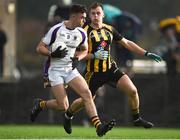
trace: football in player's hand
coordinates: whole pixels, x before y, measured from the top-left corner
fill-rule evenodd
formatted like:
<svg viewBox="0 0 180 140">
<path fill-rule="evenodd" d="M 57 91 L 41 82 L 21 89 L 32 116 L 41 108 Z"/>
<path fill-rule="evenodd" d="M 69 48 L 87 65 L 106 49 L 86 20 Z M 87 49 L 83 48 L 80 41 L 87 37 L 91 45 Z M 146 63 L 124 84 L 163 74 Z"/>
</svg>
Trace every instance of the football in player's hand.
<svg viewBox="0 0 180 140">
<path fill-rule="evenodd" d="M 51 47 L 51 57 L 54 58 L 64 58 L 67 54 L 67 50 L 68 52 L 66 44 L 62 42 L 56 42 L 52 44 Z"/>
<path fill-rule="evenodd" d="M 67 48 L 66 44 L 64 42 L 60 41 L 55 41 L 51 46 L 51 52 L 55 52 L 53 51 L 57 50 L 58 47 L 60 47 L 60 50 L 64 50 L 62 49 Z"/>
</svg>

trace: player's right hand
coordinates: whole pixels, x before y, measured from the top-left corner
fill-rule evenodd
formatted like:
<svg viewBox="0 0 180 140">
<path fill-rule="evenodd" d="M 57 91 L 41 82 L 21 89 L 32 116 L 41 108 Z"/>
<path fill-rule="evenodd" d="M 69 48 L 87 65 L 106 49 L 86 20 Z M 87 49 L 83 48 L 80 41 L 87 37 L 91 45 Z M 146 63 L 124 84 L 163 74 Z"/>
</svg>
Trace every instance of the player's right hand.
<svg viewBox="0 0 180 140">
<path fill-rule="evenodd" d="M 69 51 L 65 48 L 61 50 L 61 46 L 59 46 L 55 51 L 51 53 L 51 57 L 54 58 L 63 58 L 67 55 L 67 51 Z"/>
<path fill-rule="evenodd" d="M 70 57 L 70 58 L 72 61 L 72 70 L 73 70 L 78 66 L 79 62 L 78 58 L 76 57 Z"/>
<path fill-rule="evenodd" d="M 107 60 L 108 56 L 109 56 L 108 51 L 102 50 L 98 50 L 98 51 L 94 53 L 94 58 L 97 59 L 103 60 Z"/>
</svg>

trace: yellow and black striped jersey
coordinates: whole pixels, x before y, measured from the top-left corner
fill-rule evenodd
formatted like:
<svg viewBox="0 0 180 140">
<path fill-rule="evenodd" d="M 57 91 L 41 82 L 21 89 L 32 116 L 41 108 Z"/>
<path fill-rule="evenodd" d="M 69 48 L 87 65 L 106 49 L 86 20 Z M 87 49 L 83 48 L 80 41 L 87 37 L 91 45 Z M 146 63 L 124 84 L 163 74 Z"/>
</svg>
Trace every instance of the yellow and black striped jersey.
<svg viewBox="0 0 180 140">
<path fill-rule="evenodd" d="M 91 59 L 87 60 L 87 64 L 86 67 L 87 71 L 96 72 L 105 72 L 109 69 L 111 68 L 111 64 L 114 62 L 111 57 L 110 54 L 110 50 L 112 46 L 112 42 L 115 41 L 119 41 L 123 38 L 122 37 L 112 26 L 105 24 L 103 24 L 102 28 L 98 29 L 95 29 L 88 24 L 89 25 L 85 25 L 84 28 L 87 32 L 88 42 L 88 53 L 92 53 L 93 54 L 97 51 L 101 49 L 108 51 L 109 55 L 108 59 L 107 60 Z"/>
</svg>

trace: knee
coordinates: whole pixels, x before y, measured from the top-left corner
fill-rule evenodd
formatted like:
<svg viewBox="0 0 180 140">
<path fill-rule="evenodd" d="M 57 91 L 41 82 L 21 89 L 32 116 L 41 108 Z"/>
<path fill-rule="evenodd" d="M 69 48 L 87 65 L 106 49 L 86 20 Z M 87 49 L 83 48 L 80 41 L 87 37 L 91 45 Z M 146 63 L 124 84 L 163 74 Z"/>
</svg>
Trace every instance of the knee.
<svg viewBox="0 0 180 140">
<path fill-rule="evenodd" d="M 60 111 L 64 111 L 63 112 L 67 110 L 69 108 L 69 104 L 68 104 L 65 102 L 61 103 L 58 103 L 57 109 Z"/>
<path fill-rule="evenodd" d="M 130 92 L 130 96 L 135 97 L 133 96 L 138 96 L 137 88 L 136 87 L 132 87 L 134 88 L 131 88 L 129 94 Z"/>
<path fill-rule="evenodd" d="M 85 89 L 82 96 L 83 100 L 86 101 L 92 100 L 92 94 L 90 90 L 89 89 Z"/>
</svg>

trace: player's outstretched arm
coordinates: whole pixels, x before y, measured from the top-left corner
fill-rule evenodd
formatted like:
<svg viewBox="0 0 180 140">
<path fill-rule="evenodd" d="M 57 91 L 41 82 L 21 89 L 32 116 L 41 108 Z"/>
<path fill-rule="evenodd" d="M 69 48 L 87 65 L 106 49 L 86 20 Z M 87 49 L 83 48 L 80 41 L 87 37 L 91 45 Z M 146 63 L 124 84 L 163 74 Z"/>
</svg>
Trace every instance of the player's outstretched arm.
<svg viewBox="0 0 180 140">
<path fill-rule="evenodd" d="M 163 59 L 161 57 L 153 53 L 151 53 L 145 50 L 132 41 L 129 40 L 125 38 L 122 38 L 122 40 L 118 42 L 130 51 L 143 56 L 146 56 L 151 59 L 157 62 L 159 62 Z"/>
</svg>

